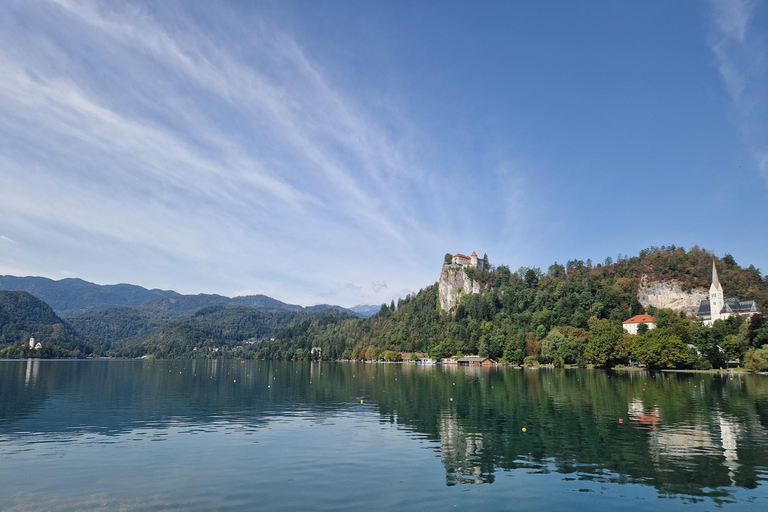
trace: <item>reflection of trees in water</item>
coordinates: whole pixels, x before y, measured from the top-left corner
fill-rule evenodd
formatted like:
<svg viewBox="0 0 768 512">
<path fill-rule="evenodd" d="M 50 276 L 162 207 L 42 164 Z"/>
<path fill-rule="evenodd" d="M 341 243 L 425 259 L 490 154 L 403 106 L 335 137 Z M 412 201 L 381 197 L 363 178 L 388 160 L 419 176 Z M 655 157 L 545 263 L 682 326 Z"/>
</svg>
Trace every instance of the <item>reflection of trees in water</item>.
<svg viewBox="0 0 768 512">
<path fill-rule="evenodd" d="M 287 414 L 321 419 L 374 407 L 383 420 L 426 435 L 441 451 L 448 486 L 461 483 L 493 483 L 496 470 L 559 472 L 571 478 L 646 484 L 671 495 L 728 499 L 736 488 L 756 489 L 767 469 L 768 379 L 757 376 L 744 377 L 746 384 L 717 375 L 685 374 L 616 373 L 589 371 L 452 368 L 400 365 L 189 360 L 177 361 L 0 362 L 0 435 L 13 436 L 23 432 L 46 431 L 65 436 L 87 431 L 110 434 L 146 427 L 158 428 L 177 423 L 204 424 L 219 422 L 257 428 Z"/>
</svg>

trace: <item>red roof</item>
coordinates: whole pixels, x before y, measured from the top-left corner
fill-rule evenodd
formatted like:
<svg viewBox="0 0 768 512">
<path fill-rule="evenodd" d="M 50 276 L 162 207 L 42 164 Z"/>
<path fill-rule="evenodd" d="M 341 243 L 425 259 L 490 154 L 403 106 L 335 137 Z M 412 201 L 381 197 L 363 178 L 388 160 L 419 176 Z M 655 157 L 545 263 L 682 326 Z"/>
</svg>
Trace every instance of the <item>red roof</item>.
<svg viewBox="0 0 768 512">
<path fill-rule="evenodd" d="M 470 259 L 471 258 L 467 256 L 459 253 L 458 253 L 453 257 L 458 257 L 466 259 Z"/>
<path fill-rule="evenodd" d="M 647 314 L 641 314 L 633 317 L 622 323 L 625 324 L 629 324 L 650 323 L 656 323 L 656 319 L 652 316 Z"/>
<path fill-rule="evenodd" d="M 476 258 L 477 254 L 477 253 L 473 251 L 471 256 L 475 256 Z"/>
</svg>

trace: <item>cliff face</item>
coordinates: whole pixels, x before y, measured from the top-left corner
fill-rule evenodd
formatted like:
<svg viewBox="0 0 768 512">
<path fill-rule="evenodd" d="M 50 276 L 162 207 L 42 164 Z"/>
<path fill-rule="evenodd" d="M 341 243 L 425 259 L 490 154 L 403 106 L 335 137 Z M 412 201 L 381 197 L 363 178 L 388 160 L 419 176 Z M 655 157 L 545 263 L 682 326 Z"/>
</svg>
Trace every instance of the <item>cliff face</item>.
<svg viewBox="0 0 768 512">
<path fill-rule="evenodd" d="M 644 306 L 653 306 L 659 308 L 668 308 L 678 312 L 682 311 L 689 315 L 695 315 L 702 300 L 708 300 L 709 296 L 708 291 L 699 289 L 693 289 L 687 292 L 683 291 L 677 281 L 657 282 L 652 282 L 648 280 L 647 276 L 643 275 L 641 278 L 638 291 L 638 300 Z"/>
<path fill-rule="evenodd" d="M 480 293 L 480 287 L 479 283 L 469 278 L 465 272 L 463 267 L 451 264 L 444 264 L 442 270 L 438 287 L 440 308 L 444 311 L 453 309 L 462 295 L 472 293 Z"/>
</svg>

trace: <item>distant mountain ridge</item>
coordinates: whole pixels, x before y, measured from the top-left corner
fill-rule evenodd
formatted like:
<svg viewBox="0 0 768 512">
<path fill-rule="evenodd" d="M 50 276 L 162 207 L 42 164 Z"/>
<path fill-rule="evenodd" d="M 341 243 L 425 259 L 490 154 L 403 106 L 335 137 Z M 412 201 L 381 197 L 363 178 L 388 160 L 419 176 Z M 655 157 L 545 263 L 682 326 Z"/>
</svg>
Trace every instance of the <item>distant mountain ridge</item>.
<svg viewBox="0 0 768 512">
<path fill-rule="evenodd" d="M 346 318 L 360 318 L 358 314 L 339 306 L 321 304 L 305 307 L 286 303 L 264 295 L 230 297 L 214 294 L 183 295 L 171 290 L 148 289 L 132 284 L 102 285 L 70 278 L 57 281 L 41 277 L 0 276 L 0 308 L 0 348 L 6 347 L 7 357 L 62 357 L 69 354 L 122 355 L 191 355 L 194 346 L 227 347 L 242 339 L 270 337 L 295 322 L 319 318 L 329 313 Z M 51 354 L 21 351 L 21 340 L 32 336 L 43 341 Z"/>
<path fill-rule="evenodd" d="M 215 294 L 184 295 L 172 290 L 149 289 L 133 284 L 100 285 L 77 278 L 69 278 L 58 280 L 41 277 L 22 277 L 3 275 L 0 279 L 0 290 L 23 291 L 31 294 L 51 306 L 56 314 L 64 318 L 74 317 L 85 313 L 123 307 L 140 307 L 144 311 L 156 313 L 162 312 L 169 318 L 181 318 L 201 308 L 214 306 L 243 307 L 262 309 L 293 311 L 318 311 L 329 309 L 350 312 L 341 306 L 323 304 L 305 307 L 298 305 L 288 304 L 265 295 L 238 296 L 232 298 Z"/>
<path fill-rule="evenodd" d="M 51 306 L 60 317 L 71 317 L 85 312 L 124 306 L 137 306 L 145 302 L 155 299 L 179 296 L 178 292 L 155 289 L 149 290 L 141 286 L 128 284 L 100 285 L 77 278 L 68 278 L 60 280 L 54 280 L 42 277 L 22 277 L 3 275 L 0 279 L 0 290 L 15 291 L 23 291 L 31 294 Z"/>
<path fill-rule="evenodd" d="M 348 309 L 366 318 L 372 316 L 377 313 L 381 310 L 381 305 L 376 305 L 360 304 Z"/>
</svg>

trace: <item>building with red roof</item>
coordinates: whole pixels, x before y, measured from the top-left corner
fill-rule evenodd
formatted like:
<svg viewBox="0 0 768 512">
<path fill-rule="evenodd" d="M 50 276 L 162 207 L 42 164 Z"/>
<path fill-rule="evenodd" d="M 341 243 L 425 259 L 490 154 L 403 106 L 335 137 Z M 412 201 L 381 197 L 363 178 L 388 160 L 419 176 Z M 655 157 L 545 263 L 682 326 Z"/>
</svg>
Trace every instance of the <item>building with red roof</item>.
<svg viewBox="0 0 768 512">
<path fill-rule="evenodd" d="M 478 258 L 477 253 L 473 251 L 470 257 L 460 253 L 455 254 L 452 258 L 452 264 L 468 267 L 476 268 L 482 271 L 484 266 L 484 260 Z"/>
<path fill-rule="evenodd" d="M 642 314 L 636 315 L 629 319 L 623 322 L 623 326 L 624 330 L 630 334 L 634 335 L 638 334 L 638 329 L 641 324 L 647 325 L 648 329 L 652 329 L 656 328 L 656 318 L 646 313 Z"/>
</svg>

